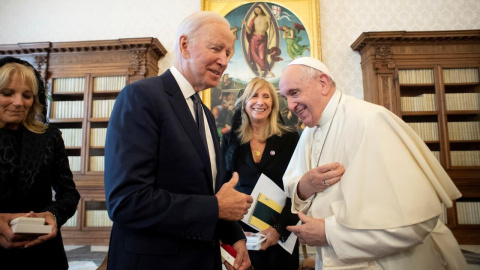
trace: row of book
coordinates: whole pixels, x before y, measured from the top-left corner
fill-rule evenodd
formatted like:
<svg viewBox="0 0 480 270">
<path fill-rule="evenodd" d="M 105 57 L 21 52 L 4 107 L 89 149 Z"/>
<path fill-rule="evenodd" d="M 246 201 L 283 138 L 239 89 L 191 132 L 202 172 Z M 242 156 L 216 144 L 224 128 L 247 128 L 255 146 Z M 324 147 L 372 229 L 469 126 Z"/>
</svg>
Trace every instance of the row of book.
<svg viewBox="0 0 480 270">
<path fill-rule="evenodd" d="M 91 156 L 90 159 L 90 167 L 89 165 L 90 171 L 96 172 L 99 172 L 104 171 L 104 156 Z"/>
<path fill-rule="evenodd" d="M 451 160 L 452 166 L 480 166 L 480 151 L 450 151 L 451 156 Z M 440 151 L 432 151 L 433 155 L 440 161 Z"/>
<path fill-rule="evenodd" d="M 85 91 L 85 78 L 81 77 L 79 78 L 57 78 L 53 80 L 53 85 L 52 90 L 54 94 L 57 93 L 81 93 Z"/>
<path fill-rule="evenodd" d="M 107 128 L 92 128 L 91 131 L 90 142 L 90 146 L 93 147 L 104 147 L 105 145 L 106 136 Z"/>
<path fill-rule="evenodd" d="M 447 93 L 445 95 L 446 109 L 449 110 L 480 110 L 480 93 Z"/>
<path fill-rule="evenodd" d="M 438 123 L 436 122 L 408 122 L 407 124 L 425 141 L 437 141 L 439 140 L 438 129 Z"/>
<path fill-rule="evenodd" d="M 79 100 L 81 101 L 54 101 L 51 103 L 50 114 L 51 118 L 58 119 L 79 118 L 83 118 L 84 114 L 84 104 L 83 100 Z"/>
<path fill-rule="evenodd" d="M 82 147 L 82 128 L 66 128 L 64 129 L 60 129 L 66 147 Z M 107 129 L 105 128 L 91 128 L 90 145 L 92 147 L 105 147 L 105 142 Z"/>
<path fill-rule="evenodd" d="M 95 92 L 116 91 L 120 91 L 126 84 L 126 76 L 110 76 L 106 77 L 95 77 L 94 80 L 94 87 L 93 91 Z"/>
<path fill-rule="evenodd" d="M 110 227 L 114 224 L 113 223 L 110 218 L 109 219 L 108 212 L 105 210 L 86 210 L 85 222 L 85 226 L 90 227 Z M 74 215 L 69 219 L 67 221 L 63 226 L 64 227 L 76 227 L 77 225 L 78 211 L 76 211 Z"/>
<path fill-rule="evenodd" d="M 110 117 L 115 101 L 115 99 L 108 99 L 104 100 L 93 100 L 92 117 L 93 118 L 106 118 Z"/>
<path fill-rule="evenodd" d="M 443 69 L 443 73 L 444 81 L 445 84 L 454 83 L 479 83 L 480 81 L 479 76 L 479 72 L 478 68 L 462 68 L 460 69 Z"/>
<path fill-rule="evenodd" d="M 59 119 L 78 118 L 84 118 L 84 104 L 83 99 L 79 101 L 53 101 L 51 104 L 50 114 L 51 118 Z M 92 118 L 106 118 L 110 117 L 115 101 L 115 99 L 107 99 L 105 100 L 93 100 Z"/>
<path fill-rule="evenodd" d="M 445 84 L 470 83 L 479 83 L 480 81 L 478 68 L 451 68 L 447 69 L 443 69 L 443 80 Z M 399 83 L 404 85 L 413 84 L 434 84 L 434 69 L 406 69 L 404 70 L 399 70 L 398 73 Z"/>
<path fill-rule="evenodd" d="M 446 106 L 447 110 L 480 110 L 480 93 L 446 93 L 445 98 Z M 435 94 L 423 94 L 416 96 L 407 96 L 401 97 L 401 110 L 406 112 L 409 111 L 437 111 L 436 103 L 436 99 Z"/>
<path fill-rule="evenodd" d="M 104 156 L 91 156 L 89 165 L 90 171 L 97 172 L 105 171 L 104 170 Z M 81 171 L 81 156 L 68 156 L 68 157 L 70 168 L 72 172 L 76 172 Z"/>
<path fill-rule="evenodd" d="M 480 202 L 457 202 L 456 204 L 457 216 L 458 224 L 469 224 L 473 225 L 476 224 L 480 224 Z"/>
<path fill-rule="evenodd" d="M 81 156 L 68 156 L 69 163 L 70 167 L 70 169 L 72 172 L 76 172 L 81 171 Z"/>
<path fill-rule="evenodd" d="M 454 166 L 480 166 L 480 151 L 450 151 L 451 157 L 451 165 Z"/>
<path fill-rule="evenodd" d="M 448 128 L 449 140 L 451 141 L 468 140 L 480 140 L 480 121 L 476 121 L 472 122 L 447 122 Z"/>
<path fill-rule="evenodd" d="M 86 210 L 85 213 L 86 213 L 85 218 L 85 226 L 90 227 L 110 227 L 114 224 L 113 223 L 109 217 L 107 211 L 105 210 Z"/>
<path fill-rule="evenodd" d="M 423 95 L 415 96 L 409 96 L 401 97 L 401 110 L 404 111 L 434 111 L 437 109 L 436 106 L 436 99 L 435 94 L 421 94 Z"/>
<path fill-rule="evenodd" d="M 57 78 L 53 79 L 53 85 L 52 90 L 54 94 L 61 93 L 81 93 L 85 91 L 85 81 L 86 81 L 84 77 L 72 77 L 68 78 Z M 103 77 L 95 77 L 93 91 L 97 92 L 120 91 L 126 84 L 126 76 L 105 76 Z"/>
<path fill-rule="evenodd" d="M 434 82 L 434 76 L 433 69 L 409 69 L 407 70 L 400 70 L 398 71 L 399 83 L 402 84 L 433 84 Z"/>
<path fill-rule="evenodd" d="M 63 226 L 64 227 L 76 227 L 77 225 L 77 217 L 78 211 L 76 211 L 74 215 L 69 219 L 67 221 Z"/>
<path fill-rule="evenodd" d="M 60 129 L 66 147 L 81 147 L 82 145 L 82 129 L 80 128 L 69 128 L 67 129 Z"/>
</svg>

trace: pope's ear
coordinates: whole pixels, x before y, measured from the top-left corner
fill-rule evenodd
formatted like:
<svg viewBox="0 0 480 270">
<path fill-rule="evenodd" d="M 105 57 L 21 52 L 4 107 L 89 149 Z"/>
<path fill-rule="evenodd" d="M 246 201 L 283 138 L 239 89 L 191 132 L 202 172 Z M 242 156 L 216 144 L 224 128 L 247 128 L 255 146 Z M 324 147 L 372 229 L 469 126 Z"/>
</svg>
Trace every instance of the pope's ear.
<svg viewBox="0 0 480 270">
<path fill-rule="evenodd" d="M 183 34 L 180 38 L 179 43 L 180 52 L 183 58 L 187 59 L 189 55 L 188 50 L 189 41 L 188 43 L 188 37 L 184 35 Z"/>
<path fill-rule="evenodd" d="M 328 94 L 330 91 L 331 82 L 328 76 L 329 75 L 323 74 L 319 75 L 315 75 L 315 80 L 321 87 L 321 91 L 323 95 L 328 95 Z"/>
</svg>

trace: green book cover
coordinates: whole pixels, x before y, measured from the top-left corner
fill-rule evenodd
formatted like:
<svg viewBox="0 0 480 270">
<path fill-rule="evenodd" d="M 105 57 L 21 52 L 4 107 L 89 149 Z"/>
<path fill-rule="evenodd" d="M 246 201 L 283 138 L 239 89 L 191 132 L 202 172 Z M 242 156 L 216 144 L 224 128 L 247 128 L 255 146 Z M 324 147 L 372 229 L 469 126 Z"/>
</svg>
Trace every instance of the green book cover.
<svg viewBox="0 0 480 270">
<path fill-rule="evenodd" d="M 257 202 L 251 216 L 250 220 L 250 224 L 256 227 L 261 230 L 264 230 L 271 226 L 275 223 L 279 216 L 283 208 L 282 206 L 275 201 L 269 197 L 262 193 L 259 193 Z"/>
</svg>

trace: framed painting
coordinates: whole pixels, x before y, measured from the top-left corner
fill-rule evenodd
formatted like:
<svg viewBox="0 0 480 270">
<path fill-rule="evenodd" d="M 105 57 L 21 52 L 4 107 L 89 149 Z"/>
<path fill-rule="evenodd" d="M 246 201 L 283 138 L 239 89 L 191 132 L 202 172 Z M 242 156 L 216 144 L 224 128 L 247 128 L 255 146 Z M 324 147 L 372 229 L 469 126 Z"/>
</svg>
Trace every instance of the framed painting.
<svg viewBox="0 0 480 270">
<path fill-rule="evenodd" d="M 210 0 L 202 0 L 202 10 L 215 12 L 225 17 L 230 22 L 232 35 L 236 38 L 234 55 L 230 60 L 227 68 L 218 86 L 202 92 L 202 100 L 212 111 L 217 120 L 217 129 L 220 137 L 230 129 L 230 122 L 233 115 L 234 105 L 239 91 L 245 87 L 253 77 L 262 77 L 272 83 L 278 89 L 279 78 L 282 71 L 293 59 L 304 56 L 309 56 L 321 59 L 320 25 L 319 10 L 319 0 L 292 0 L 262 1 Z M 288 110 L 286 102 L 280 97 L 280 108 L 283 120 L 286 124 L 293 127 L 299 131 L 303 129 L 296 116 Z"/>
</svg>

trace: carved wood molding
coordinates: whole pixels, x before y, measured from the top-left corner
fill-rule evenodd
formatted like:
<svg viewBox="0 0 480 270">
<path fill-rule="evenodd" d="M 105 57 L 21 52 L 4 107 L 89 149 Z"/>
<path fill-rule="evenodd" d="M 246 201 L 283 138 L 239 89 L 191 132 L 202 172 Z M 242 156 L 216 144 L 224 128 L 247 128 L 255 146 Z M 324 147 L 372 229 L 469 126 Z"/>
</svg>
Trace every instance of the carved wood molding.
<svg viewBox="0 0 480 270">
<path fill-rule="evenodd" d="M 7 45 L 0 45 L 0 59 L 2 55 L 18 57 L 29 62 L 37 68 L 44 78 L 48 76 L 49 68 L 60 65 L 84 64 L 110 62 L 112 63 L 117 62 L 130 63 L 128 66 L 128 73 L 133 81 L 145 78 L 149 69 L 147 60 L 157 60 L 163 57 L 167 51 L 157 39 L 149 37 L 150 38 L 134 38 L 111 40 L 78 41 L 70 42 L 59 42 L 23 43 Z"/>
<path fill-rule="evenodd" d="M 46 70 L 47 72 L 48 66 L 48 55 L 35 55 L 34 58 L 36 68 L 44 79 L 47 77 Z"/>
<path fill-rule="evenodd" d="M 139 75 L 143 77 L 147 76 L 146 75 L 146 65 L 145 67 L 146 61 L 146 53 L 145 51 L 137 50 L 136 52 L 135 50 L 131 56 L 131 64 L 129 68 L 128 69 L 128 73 L 130 76 Z"/>
<path fill-rule="evenodd" d="M 145 50 L 143 51 L 151 50 L 155 53 L 158 58 L 164 57 L 166 50 L 160 42 L 155 38 L 132 38 L 130 39 L 107 40 L 101 41 L 90 41 L 70 42 L 66 42 L 52 43 L 51 51 L 54 53 L 69 52 L 94 52 L 111 51 L 128 50 L 132 51 Z"/>
<path fill-rule="evenodd" d="M 50 52 L 51 44 L 51 42 L 42 42 L 40 43 L 23 43 L 4 45 L 0 45 L 0 55 L 10 55 L 35 54 L 43 54 L 41 53 L 47 54 Z"/>
<path fill-rule="evenodd" d="M 379 45 L 375 46 L 375 67 L 377 70 L 377 72 L 393 72 L 395 67 L 395 63 L 392 59 L 392 55 L 390 50 L 390 46 L 385 44 L 381 44 L 383 45 Z"/>
<path fill-rule="evenodd" d="M 154 52 L 158 58 L 162 58 L 167 52 L 161 43 L 155 38 L 132 38 L 128 39 L 109 40 L 93 41 L 63 42 L 58 42 L 24 43 L 4 45 L 0 45 L 0 55 L 11 55 L 49 53 L 74 52 L 84 52 L 107 51 L 130 50 L 150 50 Z"/>
<path fill-rule="evenodd" d="M 480 28 L 475 30 L 466 30 L 444 31 L 400 31 L 378 32 L 363 32 L 351 46 L 352 49 L 356 51 L 360 51 L 368 45 L 373 45 L 381 43 L 383 44 L 388 43 L 411 43 L 434 42 L 449 42 L 453 41 L 458 42 L 480 42 Z"/>
</svg>

